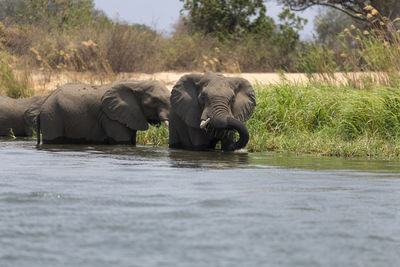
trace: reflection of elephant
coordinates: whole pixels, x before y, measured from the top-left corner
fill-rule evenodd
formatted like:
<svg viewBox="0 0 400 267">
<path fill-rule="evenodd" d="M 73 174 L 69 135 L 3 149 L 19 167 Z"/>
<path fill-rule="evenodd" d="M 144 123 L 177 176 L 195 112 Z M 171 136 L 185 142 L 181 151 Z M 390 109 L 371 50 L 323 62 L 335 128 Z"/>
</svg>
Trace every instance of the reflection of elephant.
<svg viewBox="0 0 400 267">
<path fill-rule="evenodd" d="M 256 104 L 254 90 L 248 81 L 242 78 L 229 78 L 219 74 L 211 73 L 207 73 L 203 75 L 199 74 L 184 75 L 177 83 L 172 90 L 171 101 L 169 146 L 172 148 L 181 148 L 195 150 L 201 150 L 214 149 L 218 141 L 221 141 L 221 148 L 225 151 L 232 151 L 244 147 L 247 143 L 249 138 L 249 134 L 244 122 L 250 118 Z M 239 140 L 235 141 L 236 137 L 234 130 L 239 133 Z"/>
<path fill-rule="evenodd" d="M 0 95 L 0 136 L 10 136 L 10 130 L 11 128 L 14 135 L 20 137 L 28 136 L 32 136 L 32 127 L 36 127 L 35 126 L 32 121 L 24 117 L 24 113 L 29 109 L 38 109 L 42 103 L 43 103 L 47 96 L 37 96 L 26 98 L 14 99 L 6 96 Z"/>
<path fill-rule="evenodd" d="M 40 109 L 38 116 L 38 132 L 41 128 L 43 143 L 67 143 L 122 144 L 136 144 L 136 130 L 148 130 L 148 123 L 158 124 L 162 121 L 168 123 L 170 100 L 170 92 L 164 85 L 157 81 L 135 81 L 126 80 L 101 86 L 92 86 L 80 83 L 67 84 L 55 90 L 47 99 Z"/>
</svg>

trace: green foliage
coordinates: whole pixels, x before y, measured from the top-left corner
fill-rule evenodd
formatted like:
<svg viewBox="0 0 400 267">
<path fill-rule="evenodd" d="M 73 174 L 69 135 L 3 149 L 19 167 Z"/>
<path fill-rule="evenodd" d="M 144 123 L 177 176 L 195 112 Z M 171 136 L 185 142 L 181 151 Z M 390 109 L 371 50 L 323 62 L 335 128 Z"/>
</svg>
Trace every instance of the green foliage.
<svg viewBox="0 0 400 267">
<path fill-rule="evenodd" d="M 325 45 L 332 49 L 336 48 L 340 46 L 342 39 L 338 38 L 340 34 L 344 32 L 344 30 L 352 25 L 360 29 L 364 29 L 365 25 L 361 23 L 357 20 L 341 12 L 334 9 L 325 9 L 327 10 L 320 11 L 315 21 L 315 31 L 316 29 L 318 43 Z"/>
<path fill-rule="evenodd" d="M 327 75 L 331 77 L 335 72 L 338 68 L 334 57 L 334 52 L 327 47 L 329 46 L 314 44 L 316 45 L 308 44 L 301 50 L 299 50 L 299 55 L 297 63 L 297 71 L 306 73 L 310 79 L 313 74 L 317 73 Z"/>
<path fill-rule="evenodd" d="M 138 131 L 137 134 L 137 143 L 140 144 L 144 145 L 163 146 L 167 146 L 168 144 L 168 129 L 164 124 L 159 126 L 154 126 L 150 125 L 148 130 L 146 131 Z"/>
<path fill-rule="evenodd" d="M 1 0 L 6 4 L 5 8 L 1 9 L 0 14 L 2 13 L 6 16 L 12 17 L 17 23 L 22 24 L 44 25 L 55 28 L 59 30 L 66 30 L 84 26 L 94 22 L 109 23 L 109 19 L 101 12 L 94 9 L 94 4 L 93 0 L 33 0 L 27 1 L 19 0 L 15 1 L 5 0 Z"/>
<path fill-rule="evenodd" d="M 297 65 L 297 70 L 308 74 L 309 78 L 319 78 L 323 77 L 326 81 L 332 82 L 336 84 L 341 83 L 347 84 L 359 88 L 370 88 L 376 85 L 383 85 L 395 88 L 400 87 L 400 33 L 396 31 L 385 32 L 378 30 L 369 31 L 360 29 L 351 24 L 349 28 L 345 28 L 343 33 L 337 37 L 337 42 L 341 45 L 330 49 L 326 44 L 322 45 L 318 43 L 306 45 L 302 50 L 299 50 Z M 344 73 L 339 80 L 336 72 L 343 71 Z M 393 22 L 387 21 L 388 26 Z"/>
<path fill-rule="evenodd" d="M 282 23 L 278 25 L 278 31 L 274 38 L 274 43 L 277 47 L 281 47 L 284 52 L 288 52 L 293 51 L 296 47 L 298 43 L 300 37 L 298 31 L 303 29 L 305 24 L 307 23 L 307 20 L 297 16 L 288 9 L 284 9 L 279 15 L 279 18 Z"/>
<path fill-rule="evenodd" d="M 345 156 L 383 156 L 387 157 L 400 155 L 400 147 L 398 143 L 400 139 L 400 94 L 397 90 L 381 87 L 366 91 L 344 87 L 325 86 L 316 84 L 304 86 L 299 86 L 291 84 L 280 84 L 280 85 L 256 87 L 257 106 L 253 115 L 247 123 L 250 134 L 250 141 L 247 148 L 251 151 L 263 151 L 267 150 L 284 151 L 290 151 L 302 153 L 314 153 L 326 155 Z"/>
<path fill-rule="evenodd" d="M 228 1 L 222 0 L 181 0 L 184 4 L 183 8 L 189 12 L 187 23 L 189 24 L 193 32 L 200 32 L 206 34 L 213 34 L 222 39 L 224 39 L 230 36 L 239 36 L 248 33 L 256 33 L 263 34 L 268 36 L 271 35 L 274 25 L 273 20 L 265 15 L 266 9 L 262 0 L 232 0 Z"/>
<path fill-rule="evenodd" d="M 13 138 L 11 139 L 16 139 L 14 132 L 12 128 L 10 128 L 9 131 L 8 137 Z"/>
<path fill-rule="evenodd" d="M 375 23 L 372 21 L 368 20 L 367 15 L 369 10 L 364 7 L 369 6 L 377 10 L 378 10 L 381 15 L 393 20 L 398 16 L 400 16 L 400 2 L 397 0 L 280 0 L 278 1 L 290 7 L 293 10 L 303 10 L 310 7 L 315 6 L 322 6 L 336 9 L 346 14 L 366 23 Z"/>
</svg>

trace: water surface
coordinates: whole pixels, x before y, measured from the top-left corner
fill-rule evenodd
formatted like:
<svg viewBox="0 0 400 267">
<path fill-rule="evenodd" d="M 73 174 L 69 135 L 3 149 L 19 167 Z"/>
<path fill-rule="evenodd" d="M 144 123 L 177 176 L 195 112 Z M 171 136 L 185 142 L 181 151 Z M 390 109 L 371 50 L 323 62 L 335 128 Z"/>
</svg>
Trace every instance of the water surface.
<svg viewBox="0 0 400 267">
<path fill-rule="evenodd" d="M 252 153 L 189 152 L 164 148 L 117 146 L 36 146 L 34 141 L 12 141 L 3 138 L 0 143 L 0 266 L 243 266 L 398 266 L 400 259 L 400 162 L 382 160 L 323 158 L 290 154 Z"/>
</svg>

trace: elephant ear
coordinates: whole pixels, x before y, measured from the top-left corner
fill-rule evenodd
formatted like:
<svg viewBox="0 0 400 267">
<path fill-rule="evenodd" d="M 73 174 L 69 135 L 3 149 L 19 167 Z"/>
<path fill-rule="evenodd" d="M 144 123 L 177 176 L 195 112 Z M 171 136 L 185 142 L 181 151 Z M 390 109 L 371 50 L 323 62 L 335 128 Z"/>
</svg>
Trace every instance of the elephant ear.
<svg viewBox="0 0 400 267">
<path fill-rule="evenodd" d="M 199 91 L 197 84 L 203 76 L 202 74 L 190 74 L 182 77 L 175 85 L 172 90 L 171 95 L 171 107 L 176 114 L 189 126 L 195 128 L 200 128 L 201 109 L 199 105 L 198 99 Z"/>
<path fill-rule="evenodd" d="M 147 120 L 143 112 L 139 99 L 137 97 L 138 92 L 136 92 L 129 87 L 123 84 L 117 84 L 110 89 L 106 91 L 101 100 L 101 108 L 104 113 L 111 119 L 119 122 L 124 125 L 133 130 L 139 130 L 143 131 L 148 129 L 148 125 Z"/>
<path fill-rule="evenodd" d="M 253 88 L 247 79 L 239 78 L 231 78 L 231 82 L 232 82 L 235 89 L 235 99 L 232 106 L 232 110 L 233 116 L 243 122 L 248 120 L 252 114 L 256 105 L 255 94 Z"/>
</svg>

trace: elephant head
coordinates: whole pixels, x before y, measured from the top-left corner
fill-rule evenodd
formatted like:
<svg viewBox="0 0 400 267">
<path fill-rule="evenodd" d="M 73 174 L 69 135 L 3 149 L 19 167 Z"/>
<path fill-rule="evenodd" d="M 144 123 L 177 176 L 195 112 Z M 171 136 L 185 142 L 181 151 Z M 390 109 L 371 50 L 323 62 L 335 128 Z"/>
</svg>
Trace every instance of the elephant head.
<svg viewBox="0 0 400 267">
<path fill-rule="evenodd" d="M 147 81 L 128 81 L 115 82 L 110 89 L 106 91 L 101 100 L 101 110 L 111 119 L 121 123 L 133 130 L 139 130 L 143 131 L 148 129 L 148 123 L 158 125 L 164 121 L 168 127 L 168 120 L 170 104 L 170 92 L 161 82 L 153 80 Z"/>
<path fill-rule="evenodd" d="M 205 130 L 214 129 L 218 131 L 234 130 L 239 133 L 239 140 L 230 144 L 224 150 L 232 151 L 244 147 L 247 143 L 249 139 L 249 134 L 244 122 L 248 120 L 253 112 L 256 104 L 254 91 L 251 85 L 246 79 L 240 78 L 231 78 L 215 73 L 207 73 L 203 75 L 199 74 L 192 74 L 183 76 L 173 88 L 171 98 L 171 105 L 174 111 L 188 126 Z"/>
</svg>

